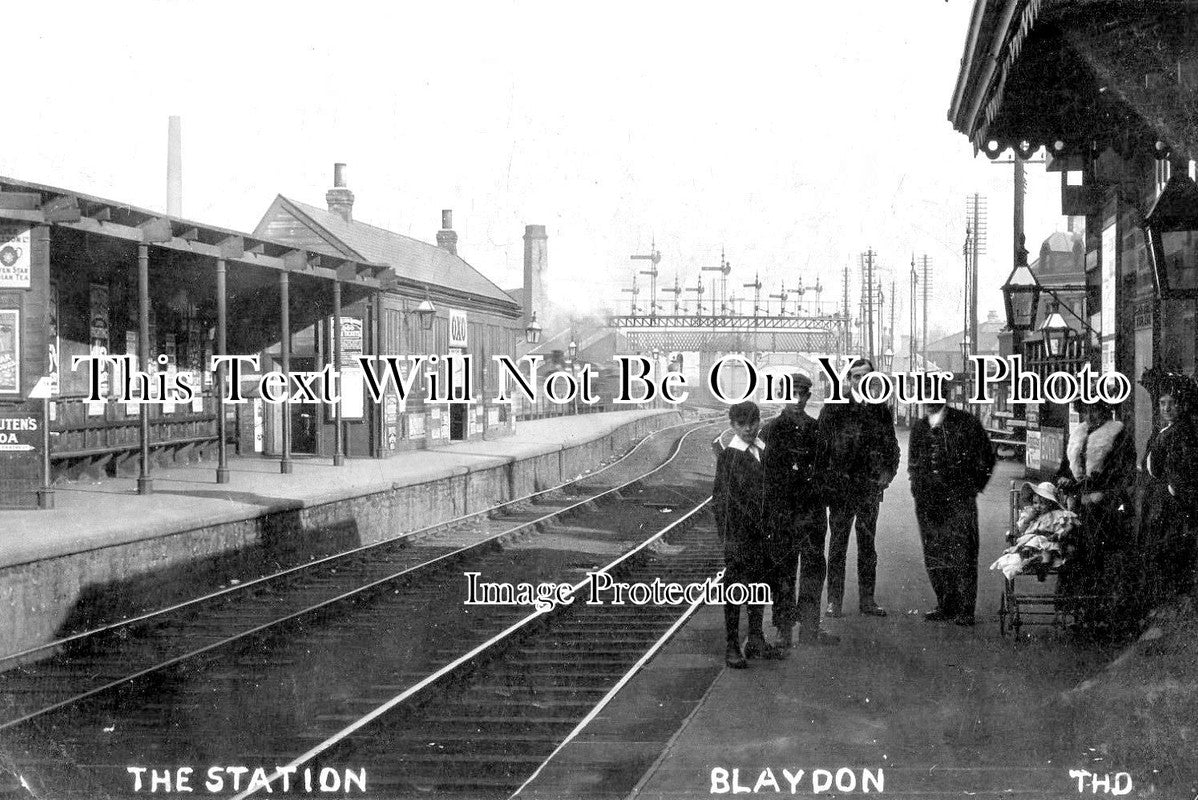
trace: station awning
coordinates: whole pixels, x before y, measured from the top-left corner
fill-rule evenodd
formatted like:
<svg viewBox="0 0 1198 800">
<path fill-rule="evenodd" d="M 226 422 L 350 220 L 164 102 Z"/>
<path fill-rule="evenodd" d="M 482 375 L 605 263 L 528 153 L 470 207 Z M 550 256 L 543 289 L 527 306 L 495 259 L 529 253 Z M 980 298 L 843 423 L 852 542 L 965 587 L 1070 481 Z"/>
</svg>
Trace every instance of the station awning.
<svg viewBox="0 0 1198 800">
<path fill-rule="evenodd" d="M 386 265 L 334 256 L 243 233 L 157 213 L 129 205 L 60 188 L 26 182 L 0 176 L 0 220 L 50 225 L 138 244 L 146 243 L 162 249 L 213 260 L 224 259 L 229 265 L 299 273 L 318 279 L 333 280 L 370 290 L 383 290 L 394 277 L 394 271 Z"/>
<path fill-rule="evenodd" d="M 1175 156 L 1198 156 L 1198 53 L 1192 43 L 1198 39 L 1198 4 L 1192 0 L 976 0 L 948 118 L 956 129 L 970 138 L 976 149 L 993 156 L 1009 147 L 1028 152 L 1044 145 L 1050 153 L 1067 154 L 1092 145 L 1124 153 L 1149 148 L 1164 156 L 1156 141 Z"/>
</svg>

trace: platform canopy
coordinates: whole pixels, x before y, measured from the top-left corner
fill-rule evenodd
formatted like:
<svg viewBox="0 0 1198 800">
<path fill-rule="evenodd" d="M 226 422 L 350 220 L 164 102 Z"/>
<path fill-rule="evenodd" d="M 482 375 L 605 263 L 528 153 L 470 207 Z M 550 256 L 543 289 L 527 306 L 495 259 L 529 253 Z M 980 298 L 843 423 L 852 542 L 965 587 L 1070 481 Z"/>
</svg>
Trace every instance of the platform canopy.
<svg viewBox="0 0 1198 800">
<path fill-rule="evenodd" d="M 1125 156 L 1138 152 L 1192 159 L 1198 156 L 1198 17 L 1198 4 L 1192 0 L 976 0 L 948 116 L 955 129 L 968 136 L 976 148 L 993 157 L 1010 147 L 1024 155 L 1044 146 L 1053 158 L 1066 158 L 1085 149 L 1100 151 L 1109 148 Z"/>
<path fill-rule="evenodd" d="M 232 352 L 253 352 L 279 340 L 279 275 L 286 273 L 292 283 L 290 329 L 295 331 L 331 314 L 330 286 L 339 281 L 346 304 L 385 289 L 395 281 L 394 270 L 386 265 L 318 252 L 267 238 L 174 217 L 66 189 L 0 177 L 0 221 L 51 227 L 51 260 L 57 269 L 84 281 L 105 281 L 107 276 L 118 277 L 136 264 L 138 245 L 148 245 L 150 262 L 150 290 L 153 308 L 197 307 L 202 316 L 215 318 L 216 286 L 214 266 L 223 259 L 228 273 L 229 331 Z"/>
</svg>

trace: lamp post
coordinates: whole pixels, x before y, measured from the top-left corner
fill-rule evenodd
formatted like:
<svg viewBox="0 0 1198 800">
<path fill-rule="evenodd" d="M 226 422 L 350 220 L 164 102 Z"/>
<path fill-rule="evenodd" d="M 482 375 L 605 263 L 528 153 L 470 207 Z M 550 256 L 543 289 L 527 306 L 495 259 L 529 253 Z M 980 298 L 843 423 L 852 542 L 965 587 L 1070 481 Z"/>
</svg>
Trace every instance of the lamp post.
<svg viewBox="0 0 1198 800">
<path fill-rule="evenodd" d="M 888 346 L 881 356 L 881 364 L 884 372 L 892 372 L 895 355 L 893 348 Z"/>
<path fill-rule="evenodd" d="M 577 387 L 577 376 L 578 372 L 576 362 L 576 358 L 578 351 L 578 344 L 572 331 L 570 340 L 567 347 L 567 362 L 569 369 L 570 375 Z M 578 399 L 576 390 L 571 403 L 574 415 L 578 415 Z"/>
</svg>

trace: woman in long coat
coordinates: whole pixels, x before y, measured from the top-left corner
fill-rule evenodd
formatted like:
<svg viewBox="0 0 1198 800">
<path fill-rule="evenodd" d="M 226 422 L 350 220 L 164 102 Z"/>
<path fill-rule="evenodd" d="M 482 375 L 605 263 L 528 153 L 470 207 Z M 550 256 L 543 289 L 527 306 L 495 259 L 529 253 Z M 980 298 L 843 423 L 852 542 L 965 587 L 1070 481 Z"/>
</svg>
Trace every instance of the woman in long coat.
<svg viewBox="0 0 1198 800">
<path fill-rule="evenodd" d="M 1158 603 L 1177 593 L 1189 594 L 1193 587 L 1195 568 L 1195 510 L 1198 503 L 1198 434 L 1193 419 L 1194 395 L 1187 382 L 1176 380 L 1165 384 L 1159 399 L 1159 408 L 1162 425 L 1148 440 L 1140 473 L 1142 486 L 1139 543 L 1145 559 L 1144 588 L 1146 603 Z"/>
<path fill-rule="evenodd" d="M 1082 534 L 1078 551 L 1062 568 L 1058 591 L 1064 596 L 1085 597 L 1073 607 L 1075 615 L 1091 622 L 1108 623 L 1117 628 L 1135 622 L 1129 605 L 1135 596 L 1139 559 L 1132 536 L 1136 458 L 1134 442 L 1123 423 L 1113 418 L 1113 408 L 1104 402 L 1076 405 L 1083 419 L 1071 429 L 1065 455 L 1057 475 L 1058 486 L 1080 517 Z"/>
</svg>

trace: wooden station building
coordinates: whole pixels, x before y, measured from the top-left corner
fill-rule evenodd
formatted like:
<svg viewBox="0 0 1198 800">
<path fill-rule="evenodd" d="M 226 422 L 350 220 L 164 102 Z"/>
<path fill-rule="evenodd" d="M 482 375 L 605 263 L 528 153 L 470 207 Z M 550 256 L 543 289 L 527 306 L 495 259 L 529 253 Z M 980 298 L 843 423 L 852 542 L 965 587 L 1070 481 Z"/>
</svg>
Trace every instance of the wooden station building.
<svg viewBox="0 0 1198 800">
<path fill-rule="evenodd" d="M 1198 190 L 1193 182 L 1198 133 L 1198 4 L 1181 0 L 976 0 L 948 116 L 955 128 L 970 138 L 976 149 L 993 158 L 1009 150 L 1024 159 L 1044 147 L 1050 171 L 1060 172 L 1062 215 L 1080 217 L 1084 270 L 1073 286 L 1046 286 L 1039 294 L 1040 311 L 1022 326 L 1015 318 L 1016 349 L 1036 371 L 1074 370 L 1085 362 L 1102 371 L 1118 370 L 1134 382 L 1134 394 L 1120 413 L 1142 451 L 1154 423 L 1157 376 L 1167 372 L 1195 375 L 1198 347 L 1194 300 L 1198 295 Z M 1029 411 L 1029 469 L 1055 468 L 1069 416 L 1063 408 Z M 1057 355 L 1050 354 L 1042 320 L 1059 304 L 1070 333 Z M 1028 266 L 1022 236 L 1022 211 L 1016 210 L 1014 267 Z M 1047 459 L 1036 455 L 1040 429 L 1056 443 Z"/>
<path fill-rule="evenodd" d="M 334 165 L 334 185 L 326 194 L 326 209 L 278 195 L 255 229 L 255 235 L 311 249 L 334 258 L 348 258 L 391 265 L 396 275 L 380 297 L 377 311 L 382 354 L 471 355 L 472 383 L 480 403 L 427 404 L 423 390 L 401 405 L 393 394 L 384 402 L 384 450 L 391 451 L 421 446 L 426 442 L 479 438 L 489 431 L 510 432 L 516 420 L 508 405 L 489 403 L 497 389 L 497 374 L 490 358 L 496 354 L 516 355 L 526 335 L 523 309 L 514 299 L 458 255 L 451 210 L 442 210 L 442 226 L 435 245 L 353 219 L 354 195 L 346 185 L 343 163 Z M 320 342 L 309 335 L 301 342 L 305 364 L 318 361 Z"/>
</svg>

